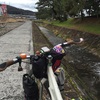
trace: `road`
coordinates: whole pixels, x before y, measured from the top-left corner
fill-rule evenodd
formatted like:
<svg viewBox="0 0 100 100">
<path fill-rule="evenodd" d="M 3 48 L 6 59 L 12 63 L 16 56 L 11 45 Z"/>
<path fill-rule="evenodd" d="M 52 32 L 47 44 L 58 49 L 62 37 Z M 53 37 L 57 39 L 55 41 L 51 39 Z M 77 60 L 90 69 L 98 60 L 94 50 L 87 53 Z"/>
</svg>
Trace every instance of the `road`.
<svg viewBox="0 0 100 100">
<path fill-rule="evenodd" d="M 21 53 L 25 53 L 30 54 L 32 51 L 32 35 L 31 37 L 32 30 L 31 21 L 28 21 L 24 23 L 24 24 L 17 28 L 0 37 L 0 63 L 1 63 L 8 60 L 8 59 L 12 59 L 19 55 Z M 12 66 L 8 68 L 4 71 L 0 73 L 0 100 L 23 100 L 23 94 L 22 81 L 22 77 L 24 73 L 26 73 L 27 69 L 26 71 L 27 68 L 25 68 L 26 66 L 26 64 L 22 63 L 23 70 L 22 72 L 18 72 L 17 70 L 18 68 L 18 64 L 12 65 Z"/>
</svg>

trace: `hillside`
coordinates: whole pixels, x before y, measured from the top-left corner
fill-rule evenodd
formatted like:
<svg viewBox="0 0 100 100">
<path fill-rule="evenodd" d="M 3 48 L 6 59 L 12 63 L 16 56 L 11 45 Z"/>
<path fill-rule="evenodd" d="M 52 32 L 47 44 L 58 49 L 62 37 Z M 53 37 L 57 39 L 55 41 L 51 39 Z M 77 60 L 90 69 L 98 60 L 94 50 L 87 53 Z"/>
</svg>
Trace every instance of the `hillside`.
<svg viewBox="0 0 100 100">
<path fill-rule="evenodd" d="M 27 10 L 20 9 L 9 5 L 7 5 L 7 10 L 8 14 L 16 14 L 29 15 L 35 15 L 35 12 L 34 12 Z M 1 5 L 1 4 L 0 3 L 0 5 Z"/>
</svg>

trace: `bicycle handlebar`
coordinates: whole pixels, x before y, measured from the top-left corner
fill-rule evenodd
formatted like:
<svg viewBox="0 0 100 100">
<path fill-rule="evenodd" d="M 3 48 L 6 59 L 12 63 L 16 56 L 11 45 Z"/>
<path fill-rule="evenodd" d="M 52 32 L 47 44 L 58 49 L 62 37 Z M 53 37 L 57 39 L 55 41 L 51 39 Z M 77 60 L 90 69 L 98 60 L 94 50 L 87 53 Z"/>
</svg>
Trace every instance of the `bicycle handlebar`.
<svg viewBox="0 0 100 100">
<path fill-rule="evenodd" d="M 79 44 L 83 42 L 84 40 L 85 39 L 81 38 L 77 40 L 71 40 L 67 42 L 61 43 L 63 44 L 57 44 L 63 47 L 69 46 L 73 44 Z"/>
<path fill-rule="evenodd" d="M 30 59 L 31 57 L 32 56 L 28 56 L 25 54 L 20 54 L 20 56 L 18 57 L 15 58 L 17 59 L 10 60 L 1 64 L 0 65 L 0 71 L 2 71 L 6 69 L 8 67 L 16 63 L 19 63 L 19 66 L 21 66 L 21 60 L 24 59 Z M 75 41 L 72 40 L 72 41 L 61 43 L 63 44 L 57 44 L 63 47 L 68 46 L 72 44 L 78 44 L 84 41 L 83 38 L 80 38 L 80 40 L 75 42 Z"/>
<path fill-rule="evenodd" d="M 10 60 L 1 64 L 0 65 L 0 71 L 3 71 L 4 70 L 11 65 L 12 65 L 18 62 L 17 59 L 15 60 Z"/>
</svg>

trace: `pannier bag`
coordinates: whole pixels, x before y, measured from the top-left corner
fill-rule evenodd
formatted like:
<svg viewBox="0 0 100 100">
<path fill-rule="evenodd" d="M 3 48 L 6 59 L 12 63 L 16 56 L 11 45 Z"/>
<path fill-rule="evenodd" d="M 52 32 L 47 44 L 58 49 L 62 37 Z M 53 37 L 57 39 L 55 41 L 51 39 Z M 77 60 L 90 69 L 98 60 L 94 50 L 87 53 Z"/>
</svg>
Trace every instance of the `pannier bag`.
<svg viewBox="0 0 100 100">
<path fill-rule="evenodd" d="M 35 77 L 39 79 L 47 76 L 47 66 L 48 62 L 46 58 L 47 57 L 41 56 L 33 56 L 32 59 L 31 63 L 32 61 L 32 70 Z"/>
<path fill-rule="evenodd" d="M 39 100 L 39 90 L 37 85 L 34 79 L 31 78 L 28 74 L 24 74 L 23 77 L 23 87 L 25 95 L 25 100 Z"/>
<path fill-rule="evenodd" d="M 57 67 L 58 69 L 61 63 L 62 58 L 66 55 L 65 54 L 64 49 L 60 46 L 58 45 L 54 47 L 50 52 L 53 58 L 52 61 L 52 68 L 54 72 L 57 70 Z"/>
</svg>

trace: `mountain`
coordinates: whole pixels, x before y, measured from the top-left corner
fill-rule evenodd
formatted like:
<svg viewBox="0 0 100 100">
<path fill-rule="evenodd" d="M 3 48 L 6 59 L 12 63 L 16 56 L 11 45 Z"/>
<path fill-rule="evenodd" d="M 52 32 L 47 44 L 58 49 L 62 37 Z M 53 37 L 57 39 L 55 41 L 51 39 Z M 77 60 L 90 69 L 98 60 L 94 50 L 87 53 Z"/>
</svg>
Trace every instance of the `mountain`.
<svg viewBox="0 0 100 100">
<path fill-rule="evenodd" d="M 8 5 L 7 6 L 7 13 L 10 14 L 15 14 L 28 15 L 35 15 L 35 12 L 29 10 L 25 10 L 18 8 Z M 0 3 L 0 5 L 1 5 L 1 4 Z"/>
</svg>

